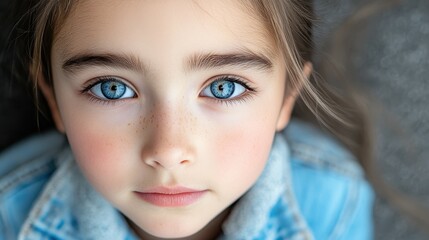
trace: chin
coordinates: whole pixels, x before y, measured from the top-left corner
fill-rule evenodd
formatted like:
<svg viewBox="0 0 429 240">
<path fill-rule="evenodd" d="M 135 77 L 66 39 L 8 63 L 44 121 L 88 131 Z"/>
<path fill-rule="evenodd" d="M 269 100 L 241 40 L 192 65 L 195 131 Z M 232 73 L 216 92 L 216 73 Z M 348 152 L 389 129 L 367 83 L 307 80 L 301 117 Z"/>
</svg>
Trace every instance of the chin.
<svg viewBox="0 0 429 240">
<path fill-rule="evenodd" d="M 161 232 L 158 234 L 148 234 L 150 235 L 157 238 L 168 239 L 186 239 L 192 236 L 198 232 L 192 232 L 194 231 L 188 232 L 180 232 L 172 231 L 174 232 Z M 171 231 L 171 229 L 169 230 Z"/>
<path fill-rule="evenodd" d="M 173 239 L 178 238 L 186 238 L 196 234 L 204 228 L 204 224 L 202 221 L 198 223 L 188 221 L 179 222 L 173 223 L 169 222 L 159 223 L 157 224 L 155 223 L 149 226 L 146 226 L 143 228 L 134 225 L 134 229 L 140 237 L 149 236 L 159 238 Z"/>
</svg>

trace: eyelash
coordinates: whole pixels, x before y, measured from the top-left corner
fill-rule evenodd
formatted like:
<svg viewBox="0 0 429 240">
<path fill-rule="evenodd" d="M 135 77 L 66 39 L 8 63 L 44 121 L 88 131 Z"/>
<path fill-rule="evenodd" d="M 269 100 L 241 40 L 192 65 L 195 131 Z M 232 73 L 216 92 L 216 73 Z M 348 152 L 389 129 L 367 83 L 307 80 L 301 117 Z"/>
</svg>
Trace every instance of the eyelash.
<svg viewBox="0 0 429 240">
<path fill-rule="evenodd" d="M 205 97 L 220 104 L 224 104 L 228 106 L 232 104 L 241 103 L 243 103 L 252 98 L 258 91 L 255 87 L 252 87 L 250 83 L 246 80 L 240 77 L 232 75 L 224 75 L 220 76 L 212 77 L 208 84 L 206 84 L 203 88 L 203 90 L 210 86 L 210 85 L 216 81 L 223 81 L 221 80 L 230 81 L 241 85 L 245 88 L 245 92 L 235 97 L 226 99 L 222 99 L 213 97 Z"/>
<path fill-rule="evenodd" d="M 232 104 L 239 103 L 243 103 L 252 98 L 258 91 L 255 87 L 251 87 L 249 82 L 242 78 L 237 76 L 231 75 L 223 75 L 221 76 L 217 76 L 210 79 L 208 84 L 203 87 L 203 90 L 210 86 L 213 83 L 217 81 L 228 81 L 239 84 L 245 88 L 245 92 L 235 97 L 231 98 L 223 99 L 212 97 L 202 96 L 216 102 L 220 104 L 224 104 L 228 106 Z M 117 77 L 109 76 L 105 76 L 103 77 L 99 77 L 94 79 L 82 87 L 82 88 L 79 92 L 83 95 L 87 97 L 91 101 L 96 103 L 105 105 L 112 104 L 116 104 L 129 98 L 118 99 L 114 100 L 110 99 L 103 99 L 96 96 L 91 92 L 91 89 L 98 84 L 100 84 L 105 81 L 112 81 L 112 80 L 120 82 L 130 88 L 128 84 L 125 83 Z M 138 97 L 136 91 L 132 90 L 136 93 L 136 97 Z M 200 96 L 202 92 L 200 91 Z"/>
<path fill-rule="evenodd" d="M 121 80 L 117 77 L 111 76 L 104 76 L 102 77 L 98 77 L 88 82 L 90 83 L 85 84 L 79 92 L 83 95 L 87 97 L 92 102 L 94 102 L 98 104 L 106 105 L 110 104 L 113 105 L 122 102 L 122 101 L 130 99 L 131 98 L 115 99 L 103 99 L 94 95 L 91 91 L 92 88 L 98 84 L 100 84 L 106 81 L 115 81 L 120 82 L 125 85 L 129 88 L 131 88 L 132 90 L 135 94 L 135 99 L 137 96 L 137 92 L 133 89 L 128 84 Z"/>
</svg>

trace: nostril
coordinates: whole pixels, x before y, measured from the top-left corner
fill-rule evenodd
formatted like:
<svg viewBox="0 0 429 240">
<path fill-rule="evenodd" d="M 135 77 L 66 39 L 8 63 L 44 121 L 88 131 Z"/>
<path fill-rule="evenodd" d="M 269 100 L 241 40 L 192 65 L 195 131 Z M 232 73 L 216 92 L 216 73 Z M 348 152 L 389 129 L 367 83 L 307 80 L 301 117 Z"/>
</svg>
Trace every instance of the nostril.
<svg viewBox="0 0 429 240">
<path fill-rule="evenodd" d="M 149 166 L 154 167 L 152 168 L 157 168 L 162 167 L 160 168 L 165 168 L 170 169 L 175 167 L 173 166 L 181 166 L 188 165 L 192 162 L 190 160 L 184 159 L 186 160 L 176 161 L 170 161 L 155 159 L 151 158 L 153 159 L 148 159 L 145 161 L 144 162 Z"/>
<path fill-rule="evenodd" d="M 182 164 L 188 164 L 191 162 L 188 160 L 183 160 L 179 163 Z"/>
<path fill-rule="evenodd" d="M 153 159 L 148 159 L 144 161 L 147 165 L 153 167 L 158 167 L 162 165 L 157 161 Z"/>
</svg>

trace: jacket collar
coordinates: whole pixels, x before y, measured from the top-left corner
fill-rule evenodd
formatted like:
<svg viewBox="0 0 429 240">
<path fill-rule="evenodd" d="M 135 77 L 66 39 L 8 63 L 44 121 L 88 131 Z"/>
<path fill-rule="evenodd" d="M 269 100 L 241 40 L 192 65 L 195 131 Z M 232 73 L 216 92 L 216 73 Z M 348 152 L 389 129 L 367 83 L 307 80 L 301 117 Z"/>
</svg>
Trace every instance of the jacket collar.
<svg viewBox="0 0 429 240">
<path fill-rule="evenodd" d="M 59 157 L 57 162 L 61 164 L 58 169 L 45 187 L 43 192 L 34 206 L 30 214 L 21 231 L 19 239 L 44 239 L 48 236 L 54 239 L 132 239 L 132 235 L 125 221 L 117 210 L 116 210 L 102 197 L 91 187 L 82 175 L 76 164 L 69 148 L 67 148 Z"/>
<path fill-rule="evenodd" d="M 47 236 L 62 239 L 91 239 L 134 239 L 135 237 L 120 213 L 91 187 L 80 172 L 69 149 L 66 149 L 57 160 L 61 164 L 45 188 L 32 210 L 20 233 L 20 239 L 38 239 Z M 277 135 L 274 141 L 268 162 L 261 176 L 255 184 L 237 203 L 223 226 L 223 234 L 220 239 L 264 239 L 270 236 L 278 236 L 279 232 L 287 233 L 289 239 L 313 239 L 302 216 L 299 211 L 297 202 L 292 191 L 290 164 L 290 151 L 283 136 Z M 280 211 L 272 211 L 281 207 Z"/>
</svg>

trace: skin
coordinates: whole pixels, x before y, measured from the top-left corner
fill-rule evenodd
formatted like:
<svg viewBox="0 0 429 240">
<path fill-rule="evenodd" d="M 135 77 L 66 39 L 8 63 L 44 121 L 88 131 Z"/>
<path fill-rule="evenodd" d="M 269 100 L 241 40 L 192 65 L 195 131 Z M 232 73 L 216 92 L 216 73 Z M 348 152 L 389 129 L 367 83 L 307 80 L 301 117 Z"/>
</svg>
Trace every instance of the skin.
<svg viewBox="0 0 429 240">
<path fill-rule="evenodd" d="M 256 17 L 236 1 L 152 1 L 95 0 L 78 2 L 55 37 L 51 55 L 52 65 L 53 87 L 46 85 L 43 78 L 39 79 L 39 85 L 49 104 L 58 129 L 66 134 L 82 172 L 95 189 L 124 214 L 135 231 L 143 239 L 169 238 L 206 239 L 219 235 L 221 223 L 228 214 L 230 208 L 255 182 L 260 175 L 267 161 L 275 132 L 281 130 L 287 125 L 296 94 L 285 96 L 286 66 L 281 57 L 269 53 L 275 51 L 275 47 L 264 27 Z M 142 191 L 159 186 L 171 187 L 180 186 L 206 191 L 202 197 L 190 205 L 181 207 L 160 207 L 144 201 L 136 195 L 136 191 Z M 206 68 L 188 68 L 188 59 L 196 54 L 207 53 L 217 54 L 250 53 L 266 57 L 271 63 L 270 69 L 250 64 L 244 67 L 239 64 Z M 111 76 L 124 82 L 136 95 L 118 100 L 103 101 L 86 87 L 90 84 L 96 83 L 98 77 Z M 232 76 L 238 77 L 254 90 L 247 90 L 230 100 L 220 100 L 204 94 L 207 87 L 219 76 Z M 83 54 L 96 55 L 131 55 L 141 66 L 137 68 L 124 67 L 117 64 L 82 64 L 67 68 L 63 64 L 72 58 Z"/>
</svg>

